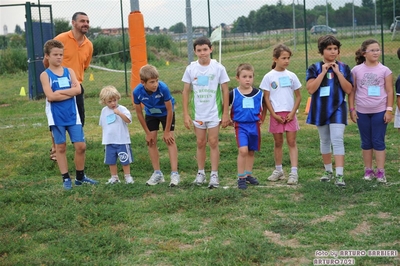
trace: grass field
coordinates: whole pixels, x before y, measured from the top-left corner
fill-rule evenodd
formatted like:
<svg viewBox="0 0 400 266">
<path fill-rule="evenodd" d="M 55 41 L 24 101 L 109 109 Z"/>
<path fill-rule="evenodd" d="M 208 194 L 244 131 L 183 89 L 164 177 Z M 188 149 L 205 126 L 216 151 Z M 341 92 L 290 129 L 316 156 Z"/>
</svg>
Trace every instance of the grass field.
<svg viewBox="0 0 400 266">
<path fill-rule="evenodd" d="M 268 124 L 262 125 L 262 147 L 255 160 L 254 174 L 261 182 L 260 186 L 241 191 L 236 188 L 236 161 L 237 151 L 233 129 L 221 129 L 220 140 L 221 161 L 219 170 L 221 187 L 213 190 L 192 185 L 197 168 L 195 153 L 195 138 L 193 132 L 183 127 L 181 101 L 183 62 L 160 68 L 161 78 L 169 85 L 177 101 L 176 139 L 179 153 L 180 186 L 168 189 L 169 175 L 169 163 L 166 146 L 160 142 L 161 167 L 166 177 L 166 183 L 152 187 L 144 185 L 152 171 L 142 130 L 132 110 L 133 124 L 129 125 L 135 162 L 130 167 L 136 183 L 131 186 L 123 184 L 111 186 L 105 184 L 109 176 L 108 167 L 103 164 L 104 151 L 101 142 L 101 129 L 97 122 L 102 107 L 98 102 L 98 94 L 102 86 L 114 83 L 123 93 L 123 77 L 93 70 L 95 80 L 90 82 L 86 76 L 86 119 L 85 131 L 87 142 L 86 171 L 89 176 L 102 182 L 97 187 L 74 187 L 72 191 L 64 191 L 57 165 L 49 160 L 50 138 L 44 111 L 45 100 L 31 101 L 25 96 L 19 96 L 21 85 L 28 89 L 26 73 L 0 77 L 0 140 L 2 144 L 0 151 L 0 265 L 312 265 L 315 259 L 334 259 L 334 251 L 359 250 L 361 254 L 340 254 L 336 259 L 348 259 L 341 264 L 368 265 L 400 265 L 400 219 L 400 198 L 399 157 L 400 135 L 390 122 L 387 133 L 387 160 L 386 165 L 387 185 L 364 181 L 358 128 L 350 120 L 345 133 L 346 162 L 345 169 L 346 189 L 337 188 L 333 183 L 320 183 L 319 178 L 323 170 L 316 127 L 305 124 L 304 106 L 308 96 L 306 90 L 302 90 L 303 99 L 298 116 L 301 126 L 297 139 L 299 154 L 299 185 L 287 186 L 284 182 L 268 183 L 266 179 L 274 168 L 272 135 L 267 132 Z M 260 52 L 227 54 L 223 59 L 232 80 L 230 87 L 236 86 L 233 71 L 239 62 L 250 62 L 255 66 L 257 74 L 256 87 L 270 67 L 271 62 L 266 55 L 271 54 L 271 49 Z M 296 61 L 303 60 L 299 51 L 293 56 L 291 68 L 304 84 L 305 68 Z M 68 144 L 69 172 L 74 175 L 72 146 Z M 284 171 L 288 173 L 290 166 L 287 146 L 284 146 Z M 400 72 L 397 58 L 387 60 L 395 74 Z M 381 256 L 372 256 L 371 250 L 397 251 Z M 120 103 L 133 110 L 130 97 L 124 96 Z M 343 61 L 353 62 L 350 48 L 348 54 L 343 50 Z M 208 161 L 205 169 L 211 170 Z M 319 60 L 315 52 L 313 60 Z"/>
</svg>

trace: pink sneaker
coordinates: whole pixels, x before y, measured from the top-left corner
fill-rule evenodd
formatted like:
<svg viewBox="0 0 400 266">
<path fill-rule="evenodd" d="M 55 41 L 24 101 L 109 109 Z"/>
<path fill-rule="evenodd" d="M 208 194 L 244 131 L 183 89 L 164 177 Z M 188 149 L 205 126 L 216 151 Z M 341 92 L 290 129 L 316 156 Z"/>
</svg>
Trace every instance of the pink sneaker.
<svg viewBox="0 0 400 266">
<path fill-rule="evenodd" d="M 385 176 L 385 172 L 386 171 L 379 169 L 376 174 L 377 181 L 382 183 L 386 183 L 387 181 Z"/>
<path fill-rule="evenodd" d="M 364 180 L 371 181 L 374 179 L 375 175 L 374 171 L 371 169 L 366 169 L 365 172 L 364 176 Z"/>
</svg>

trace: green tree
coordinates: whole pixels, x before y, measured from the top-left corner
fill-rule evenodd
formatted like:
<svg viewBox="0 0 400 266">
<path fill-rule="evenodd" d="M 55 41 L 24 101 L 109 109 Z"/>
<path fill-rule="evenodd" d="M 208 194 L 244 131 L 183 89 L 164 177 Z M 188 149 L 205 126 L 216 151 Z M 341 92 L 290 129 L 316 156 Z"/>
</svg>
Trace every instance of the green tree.
<svg viewBox="0 0 400 266">
<path fill-rule="evenodd" d="M 393 1 L 395 0 L 378 0 L 376 1 L 378 16 L 378 23 L 380 22 L 381 16 L 380 17 L 381 13 L 380 7 L 381 9 L 381 2 L 382 4 L 382 14 L 383 24 L 385 24 L 389 27 L 390 24 L 394 21 L 393 14 L 395 13 L 397 17 L 400 13 L 400 4 L 396 4 L 395 7 L 395 11 L 393 11 Z"/>
<path fill-rule="evenodd" d="M 169 28 L 169 31 L 176 33 L 184 33 L 186 32 L 186 28 L 184 23 L 182 22 L 180 22 L 174 25 Z"/>
<path fill-rule="evenodd" d="M 244 16 L 240 16 L 234 23 L 232 31 L 235 33 L 241 33 L 248 32 L 247 21 L 249 20 Z"/>
<path fill-rule="evenodd" d="M 64 32 L 69 31 L 71 29 L 70 22 L 68 20 L 64 19 L 54 19 L 55 33 L 56 36 L 61 33 Z"/>
<path fill-rule="evenodd" d="M 24 32 L 23 31 L 19 25 L 16 25 L 15 30 L 14 32 L 16 32 L 14 33 L 20 35 Z"/>
<path fill-rule="evenodd" d="M 367 8 L 374 9 L 374 1 L 372 0 L 362 0 L 362 7 Z"/>
</svg>

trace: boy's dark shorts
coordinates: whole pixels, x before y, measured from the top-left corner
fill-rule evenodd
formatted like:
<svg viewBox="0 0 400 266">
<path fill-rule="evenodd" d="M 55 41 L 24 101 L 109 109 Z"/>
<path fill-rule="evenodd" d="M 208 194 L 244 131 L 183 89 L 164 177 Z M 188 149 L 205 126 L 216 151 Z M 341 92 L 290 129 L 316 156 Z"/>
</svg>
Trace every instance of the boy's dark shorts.
<svg viewBox="0 0 400 266">
<path fill-rule="evenodd" d="M 160 122 L 161 122 L 164 132 L 165 130 L 167 116 L 165 116 L 159 117 L 146 115 L 145 118 L 146 124 L 149 130 L 152 131 L 158 131 Z M 173 112 L 173 116 L 171 125 L 170 130 L 170 131 L 174 131 L 175 125 L 175 112 Z"/>
</svg>

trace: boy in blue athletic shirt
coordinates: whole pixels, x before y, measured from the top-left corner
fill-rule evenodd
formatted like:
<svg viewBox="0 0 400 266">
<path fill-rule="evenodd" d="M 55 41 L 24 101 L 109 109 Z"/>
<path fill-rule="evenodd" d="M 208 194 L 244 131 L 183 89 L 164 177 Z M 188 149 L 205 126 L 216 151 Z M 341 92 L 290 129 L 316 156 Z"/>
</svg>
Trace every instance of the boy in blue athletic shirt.
<svg viewBox="0 0 400 266">
<path fill-rule="evenodd" d="M 54 40 L 48 40 L 44 46 L 44 55 L 49 63 L 49 67 L 40 75 L 40 79 L 46 98 L 46 113 L 49 126 L 55 142 L 57 163 L 62 175 L 64 189 L 69 190 L 73 187 L 68 171 L 68 166 L 66 152 L 66 131 L 68 133 L 75 149 L 75 155 L 74 159 L 76 171 L 75 185 L 89 184 L 96 185 L 98 182 L 87 177 L 84 172 L 86 146 L 83 129 L 77 107 L 75 96 L 81 93 L 80 85 L 73 70 L 69 68 L 62 67 L 64 47 L 60 41 Z"/>
<path fill-rule="evenodd" d="M 175 120 L 174 106 L 175 102 L 167 86 L 164 82 L 158 80 L 159 74 L 156 68 L 151 65 L 145 65 L 140 70 L 140 74 L 141 84 L 137 85 L 133 92 L 133 96 L 137 117 L 146 134 L 146 140 L 148 147 L 149 153 L 154 171 L 151 177 L 146 183 L 146 185 L 154 185 L 165 182 L 163 173 L 160 168 L 159 155 L 157 144 L 157 135 L 160 123 L 162 124 L 164 132 L 163 136 L 163 140 L 167 145 L 169 154 L 171 169 L 171 181 L 169 186 L 173 187 L 178 185 L 180 178 L 178 171 L 178 164 L 177 147 L 174 136 Z M 143 116 L 143 108 L 144 106 L 145 116 Z"/>
</svg>

